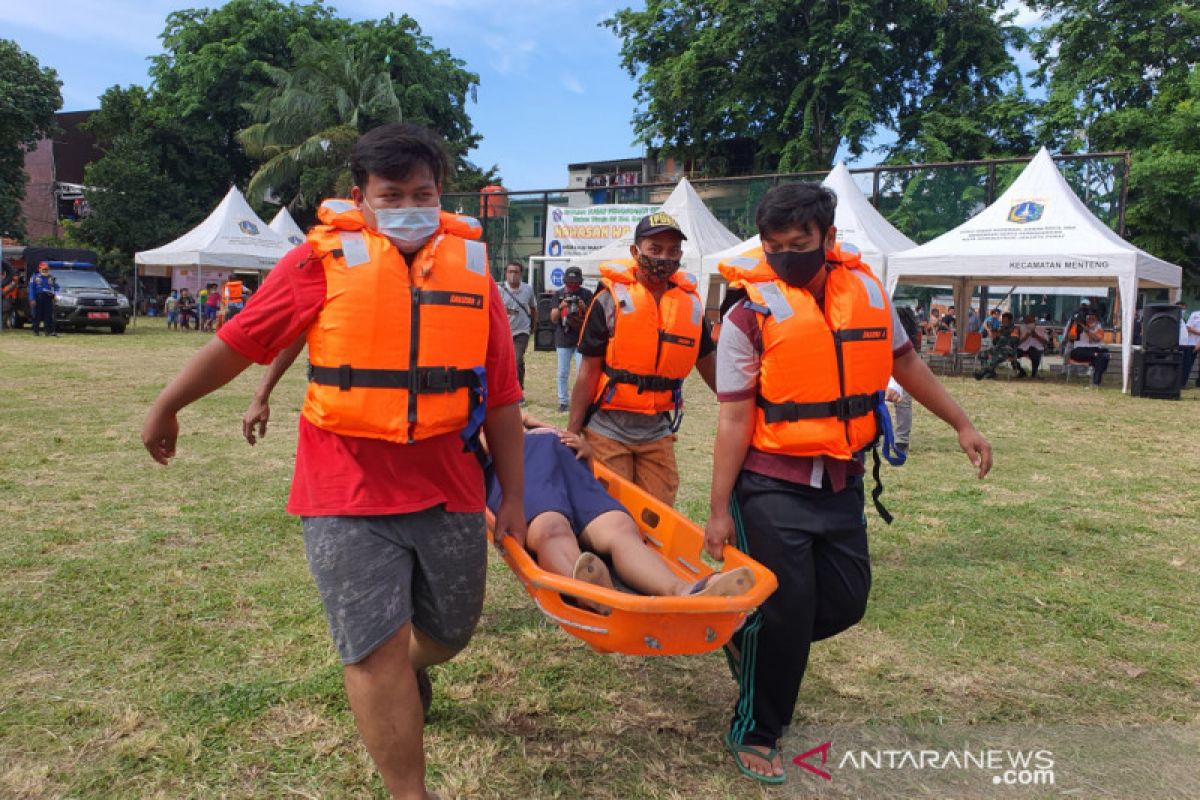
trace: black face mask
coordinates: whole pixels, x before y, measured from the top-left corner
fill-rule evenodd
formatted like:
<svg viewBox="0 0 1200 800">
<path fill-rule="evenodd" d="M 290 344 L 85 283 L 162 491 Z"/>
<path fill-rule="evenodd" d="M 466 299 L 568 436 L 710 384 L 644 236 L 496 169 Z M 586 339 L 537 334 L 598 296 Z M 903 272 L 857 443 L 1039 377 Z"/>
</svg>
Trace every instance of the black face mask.
<svg viewBox="0 0 1200 800">
<path fill-rule="evenodd" d="M 766 261 L 779 278 L 789 285 L 798 288 L 804 288 L 825 264 L 826 254 L 823 245 L 815 249 L 801 252 L 793 251 L 786 251 L 765 254 Z"/>
<path fill-rule="evenodd" d="M 653 258 L 639 253 L 637 260 L 639 268 L 649 275 L 663 282 L 667 281 L 679 268 L 681 264 L 681 259 Z"/>
</svg>

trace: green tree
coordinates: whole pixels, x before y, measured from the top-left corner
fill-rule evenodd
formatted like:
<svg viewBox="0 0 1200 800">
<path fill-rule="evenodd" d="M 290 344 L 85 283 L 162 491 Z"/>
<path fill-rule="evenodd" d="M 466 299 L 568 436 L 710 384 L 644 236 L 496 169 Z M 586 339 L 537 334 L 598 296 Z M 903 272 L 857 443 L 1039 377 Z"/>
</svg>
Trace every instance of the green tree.
<svg viewBox="0 0 1200 800">
<path fill-rule="evenodd" d="M 41 67 L 36 58 L 25 52 L 13 41 L 0 39 L 0 231 L 18 237 L 24 236 L 25 231 L 20 202 L 24 194 L 27 179 L 24 172 L 24 153 L 33 150 L 40 139 L 51 136 L 56 130 L 54 114 L 62 106 L 61 83 L 53 69 Z"/>
<path fill-rule="evenodd" d="M 113 87 L 102 97 L 101 108 L 89 124 L 106 154 L 89 170 L 89 198 L 94 214 L 78 235 L 97 237 L 95 247 L 119 248 L 132 257 L 133 249 L 159 245 L 198 222 L 233 185 L 243 186 L 264 162 L 245 151 L 236 134 L 255 123 L 255 100 L 277 85 L 272 76 L 297 70 L 303 49 L 313 43 L 333 48 L 336 43 L 377 55 L 390 76 L 405 119 L 427 124 L 445 134 L 459 160 L 458 176 L 474 189 L 486 175 L 461 157 L 478 142 L 465 109 L 478 79 L 446 51 L 435 49 L 409 16 L 357 23 L 339 17 L 320 0 L 305 4 L 265 0 L 232 0 L 218 8 L 185 10 L 169 14 L 162 38 L 164 51 L 152 59 L 152 87 Z M 335 185 L 344 164 L 325 164 L 303 169 L 297 179 L 299 192 L 312 197 Z M 123 189 L 133 179 L 160 190 L 174 224 L 146 208 L 142 192 Z"/>
<path fill-rule="evenodd" d="M 366 46 L 340 41 L 321 43 L 306 38 L 298 43 L 299 65 L 290 72 L 273 67 L 268 71 L 274 85 L 262 91 L 253 105 L 257 121 L 237 134 L 248 156 L 264 162 L 249 182 L 247 193 L 252 202 L 261 202 L 270 193 L 292 209 L 313 208 L 324 197 L 348 192 L 350 183 L 348 164 L 350 151 L 358 135 L 379 124 L 402 120 L 401 107 L 384 58 Z"/>
<path fill-rule="evenodd" d="M 274 0 L 233 0 L 216 9 L 186 9 L 168 14 L 162 38 L 164 52 L 151 58 L 151 75 L 156 103 L 166 113 L 184 123 L 220 153 L 227 167 L 220 183 L 243 185 L 257 167 L 255 160 L 243 151 L 235 134 L 253 122 L 249 104 L 262 89 L 272 85 L 271 68 L 291 70 L 297 62 L 294 42 L 297 36 L 319 41 L 331 41 L 342 35 L 348 22 L 335 18 L 333 11 L 318 0 L 307 4 L 285 3 Z"/>
<path fill-rule="evenodd" d="M 622 63 L 639 82 L 636 97 L 643 107 L 633 119 L 638 136 L 650 146 L 690 159 L 718 159 L 752 142 L 754 170 L 827 170 L 842 146 L 860 156 L 877 132 L 898 126 L 901 146 L 918 141 L 925 117 L 939 112 L 946 103 L 955 117 L 961 108 L 982 108 L 1003 94 L 1007 84 L 1018 78 L 1006 46 L 1022 35 L 998 16 L 1001 0 L 648 0 L 644 10 L 622 9 L 606 22 L 622 38 Z M 947 121 L 939 127 L 952 140 L 971 138 L 979 141 L 1002 126 L 992 125 L 970 135 L 953 131 Z"/>
<path fill-rule="evenodd" d="M 1197 138 L 1200 91 L 1196 76 L 1200 55 L 1200 8 L 1185 0 L 1035 0 L 1030 4 L 1046 13 L 1047 23 L 1036 35 L 1033 50 L 1038 66 L 1034 79 L 1047 90 L 1046 108 L 1041 120 L 1040 138 L 1065 150 L 1131 150 L 1132 162 L 1127 221 L 1130 240 L 1152 253 L 1183 265 L 1192 289 L 1200 287 L 1200 143 Z"/>
<path fill-rule="evenodd" d="M 73 234 L 100 250 L 117 250 L 130 259 L 136 251 L 156 247 L 180 235 L 210 211 L 215 198 L 228 189 L 229 178 L 219 142 L 204 136 L 187 122 L 168 113 L 148 90 L 135 86 L 124 89 L 112 86 L 101 98 L 101 109 L 90 118 L 87 125 L 105 154 L 85 170 L 85 194 L 92 212 L 80 221 Z"/>
</svg>

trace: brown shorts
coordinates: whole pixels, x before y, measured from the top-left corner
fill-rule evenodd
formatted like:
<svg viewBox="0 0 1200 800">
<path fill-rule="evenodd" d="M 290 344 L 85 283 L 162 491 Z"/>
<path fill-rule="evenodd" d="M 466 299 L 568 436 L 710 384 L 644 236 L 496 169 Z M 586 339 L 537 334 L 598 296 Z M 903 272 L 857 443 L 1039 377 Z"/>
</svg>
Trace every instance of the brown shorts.
<svg viewBox="0 0 1200 800">
<path fill-rule="evenodd" d="M 649 442 L 634 444 L 625 443 L 597 433 L 588 428 L 584 430 L 585 439 L 591 447 L 595 458 L 621 476 L 631 481 L 653 496 L 670 506 L 674 504 L 680 481 L 674 453 L 675 436 L 671 435 Z"/>
</svg>

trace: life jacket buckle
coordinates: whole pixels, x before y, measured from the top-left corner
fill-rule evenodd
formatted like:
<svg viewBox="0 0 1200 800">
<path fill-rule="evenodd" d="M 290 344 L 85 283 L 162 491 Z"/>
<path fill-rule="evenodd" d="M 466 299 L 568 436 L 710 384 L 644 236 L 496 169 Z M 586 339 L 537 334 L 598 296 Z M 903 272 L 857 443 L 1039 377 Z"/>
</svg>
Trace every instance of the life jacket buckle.
<svg viewBox="0 0 1200 800">
<path fill-rule="evenodd" d="M 418 392 L 441 393 L 455 391 L 457 368 L 436 367 L 419 370 L 418 375 Z"/>
<path fill-rule="evenodd" d="M 834 401 L 835 416 L 840 421 L 847 421 L 864 416 L 874 411 L 875 405 L 873 395 L 859 394 L 840 397 Z"/>
<path fill-rule="evenodd" d="M 338 367 L 338 387 L 340 391 L 350 391 L 352 384 L 352 369 L 350 364 L 343 364 Z"/>
</svg>

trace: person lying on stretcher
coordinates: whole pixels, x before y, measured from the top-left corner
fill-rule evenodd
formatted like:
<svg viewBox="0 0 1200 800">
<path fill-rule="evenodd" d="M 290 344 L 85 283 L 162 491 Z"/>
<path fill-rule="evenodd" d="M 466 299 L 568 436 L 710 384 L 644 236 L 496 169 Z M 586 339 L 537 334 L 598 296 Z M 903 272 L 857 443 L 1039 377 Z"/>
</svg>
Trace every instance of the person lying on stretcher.
<svg viewBox="0 0 1200 800">
<path fill-rule="evenodd" d="M 522 415 L 526 429 L 524 450 L 526 547 L 533 553 L 539 566 L 546 571 L 609 588 L 614 584 L 602 555 L 610 558 L 621 581 L 636 592 L 647 595 L 701 595 L 736 596 L 753 587 L 755 577 L 747 566 L 711 575 L 695 583 L 680 579 L 644 541 L 636 524 L 624 507 L 605 490 L 586 464 L 588 445 L 577 435 L 548 426 L 527 414 Z M 497 481 L 489 480 L 487 506 L 495 512 L 503 495 Z M 592 610 L 606 611 L 586 602 Z"/>
</svg>

